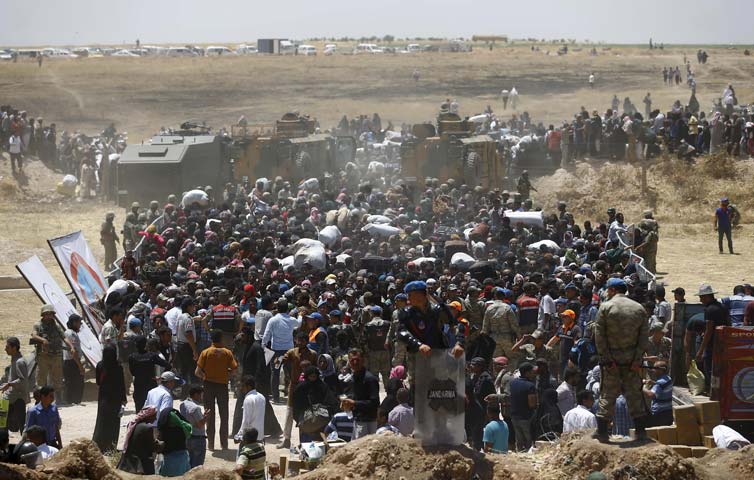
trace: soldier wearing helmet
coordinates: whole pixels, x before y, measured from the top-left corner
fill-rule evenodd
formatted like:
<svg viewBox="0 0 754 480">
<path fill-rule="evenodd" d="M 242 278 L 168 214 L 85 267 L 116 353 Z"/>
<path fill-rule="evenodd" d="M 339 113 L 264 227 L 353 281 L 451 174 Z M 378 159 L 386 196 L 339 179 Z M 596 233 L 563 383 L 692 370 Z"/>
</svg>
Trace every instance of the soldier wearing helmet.
<svg viewBox="0 0 754 480">
<path fill-rule="evenodd" d="M 153 223 L 157 218 L 161 216 L 162 213 L 159 208 L 159 202 L 153 199 L 150 203 L 149 209 L 147 213 L 147 220 L 149 224 Z"/>
<path fill-rule="evenodd" d="M 113 265 L 117 257 L 117 243 L 119 240 L 113 222 L 115 215 L 113 212 L 108 212 L 105 217 L 105 222 L 101 223 L 100 236 L 100 242 L 103 246 L 105 250 L 105 268 L 109 270 L 114 269 Z"/>
<path fill-rule="evenodd" d="M 131 250 L 135 247 L 138 228 L 137 221 L 137 216 L 134 212 L 129 212 L 126 216 L 122 231 L 123 237 L 123 246 L 124 250 Z"/>
<path fill-rule="evenodd" d="M 140 203 L 136 201 L 132 203 L 131 207 L 131 211 L 134 215 L 138 217 L 139 213 L 140 205 Z"/>
</svg>

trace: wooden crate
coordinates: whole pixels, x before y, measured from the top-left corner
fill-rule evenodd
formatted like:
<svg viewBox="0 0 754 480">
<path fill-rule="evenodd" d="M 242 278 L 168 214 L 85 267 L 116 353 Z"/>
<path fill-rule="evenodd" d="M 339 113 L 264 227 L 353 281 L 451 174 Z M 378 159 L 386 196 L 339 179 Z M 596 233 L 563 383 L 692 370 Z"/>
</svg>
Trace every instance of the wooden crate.
<svg viewBox="0 0 754 480">
<path fill-rule="evenodd" d="M 703 442 L 704 446 L 710 449 L 715 448 L 717 447 L 713 436 L 709 435 L 703 437 Z"/>
<path fill-rule="evenodd" d="M 659 442 L 665 445 L 678 445 L 676 426 L 664 426 L 662 427 L 657 427 L 658 438 L 657 439 Z"/>
<path fill-rule="evenodd" d="M 701 402 L 694 405 L 696 409 L 697 417 L 697 423 L 701 425 L 704 424 L 712 424 L 717 425 L 721 423 L 721 416 L 720 403 L 717 401 L 707 401 L 705 402 Z"/>
</svg>

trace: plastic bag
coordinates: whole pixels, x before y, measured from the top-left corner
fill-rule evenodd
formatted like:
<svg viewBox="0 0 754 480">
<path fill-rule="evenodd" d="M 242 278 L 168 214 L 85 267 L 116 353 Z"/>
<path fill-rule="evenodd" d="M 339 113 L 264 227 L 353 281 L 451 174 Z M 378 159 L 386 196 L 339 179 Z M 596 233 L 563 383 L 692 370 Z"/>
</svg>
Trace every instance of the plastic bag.
<svg viewBox="0 0 754 480">
<path fill-rule="evenodd" d="M 183 195 L 181 203 L 183 207 L 189 207 L 196 203 L 203 207 L 209 204 L 209 198 L 207 194 L 202 190 L 195 189 L 187 192 Z"/>
<path fill-rule="evenodd" d="M 318 237 L 319 241 L 323 243 L 327 248 L 332 248 L 339 242 L 342 237 L 341 233 L 337 226 L 329 225 L 320 230 Z"/>
<path fill-rule="evenodd" d="M 704 390 L 705 383 L 705 379 L 704 375 L 698 368 L 696 364 L 695 360 L 691 360 L 690 366 L 687 375 L 687 379 L 689 390 L 692 395 L 697 395 L 701 394 Z"/>
</svg>

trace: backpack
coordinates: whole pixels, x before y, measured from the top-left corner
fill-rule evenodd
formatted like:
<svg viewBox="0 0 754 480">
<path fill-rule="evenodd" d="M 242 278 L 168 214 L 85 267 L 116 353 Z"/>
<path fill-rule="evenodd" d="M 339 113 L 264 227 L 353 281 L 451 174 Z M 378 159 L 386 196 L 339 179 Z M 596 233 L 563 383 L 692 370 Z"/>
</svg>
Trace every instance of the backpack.
<svg viewBox="0 0 754 480">
<path fill-rule="evenodd" d="M 588 372 L 592 366 L 591 364 L 591 360 L 597 353 L 596 347 L 593 341 L 589 338 L 580 338 L 573 346 L 570 351 L 569 359 L 583 372 Z"/>
</svg>

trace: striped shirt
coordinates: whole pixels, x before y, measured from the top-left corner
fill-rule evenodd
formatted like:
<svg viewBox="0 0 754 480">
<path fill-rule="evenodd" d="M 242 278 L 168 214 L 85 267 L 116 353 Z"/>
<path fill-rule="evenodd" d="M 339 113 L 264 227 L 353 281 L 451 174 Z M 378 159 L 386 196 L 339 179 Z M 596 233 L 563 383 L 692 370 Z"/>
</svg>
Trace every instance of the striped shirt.
<svg viewBox="0 0 754 480">
<path fill-rule="evenodd" d="M 655 414 L 667 411 L 672 410 L 673 383 L 671 379 L 667 374 L 660 377 L 652 388 L 652 391 L 655 395 L 651 403 L 651 413 Z"/>
<path fill-rule="evenodd" d="M 353 436 L 354 422 L 353 414 L 348 412 L 340 412 L 335 414 L 325 429 L 325 433 L 329 435 L 332 431 L 336 432 L 337 436 L 347 442 L 351 441 Z"/>
<path fill-rule="evenodd" d="M 243 467 L 242 479 L 261 480 L 265 479 L 265 473 L 266 453 L 263 445 L 257 442 L 243 445 L 235 465 Z"/>
</svg>

